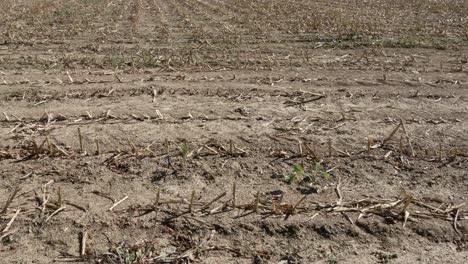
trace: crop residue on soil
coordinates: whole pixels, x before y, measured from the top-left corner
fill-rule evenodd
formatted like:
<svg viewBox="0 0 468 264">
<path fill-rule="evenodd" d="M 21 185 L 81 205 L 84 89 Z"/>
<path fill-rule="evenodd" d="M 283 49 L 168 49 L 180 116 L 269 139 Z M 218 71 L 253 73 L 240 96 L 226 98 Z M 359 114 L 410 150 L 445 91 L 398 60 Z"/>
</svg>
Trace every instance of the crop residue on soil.
<svg viewBox="0 0 468 264">
<path fill-rule="evenodd" d="M 0 258 L 6 263 L 409 263 L 464 263 L 468 252 L 468 219 L 466 202 L 468 193 L 468 2 L 452 0 L 434 1 L 335 1 L 169 0 L 25 1 L 15 0 L 0 2 Z"/>
</svg>

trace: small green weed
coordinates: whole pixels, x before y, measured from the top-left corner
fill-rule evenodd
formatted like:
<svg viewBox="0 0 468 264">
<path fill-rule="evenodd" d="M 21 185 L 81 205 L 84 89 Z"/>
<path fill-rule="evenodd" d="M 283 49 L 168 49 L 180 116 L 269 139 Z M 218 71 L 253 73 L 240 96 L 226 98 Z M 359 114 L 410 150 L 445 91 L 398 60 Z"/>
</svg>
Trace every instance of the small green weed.
<svg viewBox="0 0 468 264">
<path fill-rule="evenodd" d="M 121 264 L 129 264 L 133 263 L 137 260 L 137 256 L 138 257 L 136 253 L 121 245 L 116 248 L 116 252 L 119 258 Z"/>
<path fill-rule="evenodd" d="M 32 220 L 32 224 L 35 226 L 41 226 L 43 224 L 44 220 L 40 215 L 35 215 Z"/>
<path fill-rule="evenodd" d="M 140 62 L 138 64 L 145 67 L 160 67 L 165 59 L 163 56 L 161 56 L 158 50 L 139 50 L 139 52 L 135 55 L 139 58 L 138 62 Z"/>
<path fill-rule="evenodd" d="M 296 164 L 292 165 L 291 166 L 291 172 L 284 176 L 283 181 L 290 185 L 291 184 L 299 180 L 299 178 L 303 176 L 305 172 L 304 168 L 300 165 Z M 309 177 L 305 177 L 315 179 L 319 177 L 321 177 L 327 179 L 327 180 L 331 178 L 330 174 L 327 170 L 323 168 L 320 162 L 318 162 L 310 164 L 311 172 L 310 171 L 310 175 L 311 176 L 305 175 Z"/>
<path fill-rule="evenodd" d="M 313 167 L 312 173 L 312 177 L 314 178 L 318 177 L 322 177 L 326 179 L 330 179 L 331 177 L 331 176 L 322 166 L 320 162 L 316 162 L 315 164 L 311 164 L 312 169 Z"/>
<path fill-rule="evenodd" d="M 329 255 L 327 261 L 328 264 L 336 264 L 338 263 L 335 256 L 333 255 Z"/>
<path fill-rule="evenodd" d="M 302 166 L 297 164 L 293 164 L 295 165 L 291 165 L 291 172 L 284 177 L 283 181 L 290 185 L 291 184 L 296 181 L 297 181 L 300 176 L 304 173 L 304 170 Z"/>
<path fill-rule="evenodd" d="M 186 160 L 188 157 L 189 151 L 190 153 L 190 148 L 187 143 L 182 143 L 184 144 L 179 145 L 179 147 L 178 147 L 180 152 L 183 159 Z"/>
</svg>

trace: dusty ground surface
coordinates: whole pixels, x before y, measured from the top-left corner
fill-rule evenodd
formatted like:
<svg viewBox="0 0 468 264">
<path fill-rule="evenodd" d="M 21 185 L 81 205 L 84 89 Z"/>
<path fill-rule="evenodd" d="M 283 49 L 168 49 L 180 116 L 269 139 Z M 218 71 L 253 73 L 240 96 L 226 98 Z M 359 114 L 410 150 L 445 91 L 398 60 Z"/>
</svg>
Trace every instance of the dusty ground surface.
<svg viewBox="0 0 468 264">
<path fill-rule="evenodd" d="M 468 2 L 451 0 L 437 1 L 355 1 L 175 0 L 23 1 L 2 1 L 0 15 L 0 166 L 0 257 L 3 263 L 453 263 L 464 263 L 468 257 L 468 219 L 466 202 L 468 194 Z"/>
</svg>

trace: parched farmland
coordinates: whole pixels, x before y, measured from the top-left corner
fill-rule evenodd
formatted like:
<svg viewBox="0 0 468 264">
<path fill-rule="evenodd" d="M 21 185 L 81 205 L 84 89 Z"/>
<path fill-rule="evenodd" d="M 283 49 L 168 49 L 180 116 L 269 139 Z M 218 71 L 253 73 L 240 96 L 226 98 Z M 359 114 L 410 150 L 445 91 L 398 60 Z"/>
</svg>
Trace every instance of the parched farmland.
<svg viewBox="0 0 468 264">
<path fill-rule="evenodd" d="M 0 263 L 420 263 L 467 263 L 468 250 L 468 2 L 460 0 L 344 0 L 340 1 L 320 0 L 13 0 L 0 2 Z"/>
</svg>

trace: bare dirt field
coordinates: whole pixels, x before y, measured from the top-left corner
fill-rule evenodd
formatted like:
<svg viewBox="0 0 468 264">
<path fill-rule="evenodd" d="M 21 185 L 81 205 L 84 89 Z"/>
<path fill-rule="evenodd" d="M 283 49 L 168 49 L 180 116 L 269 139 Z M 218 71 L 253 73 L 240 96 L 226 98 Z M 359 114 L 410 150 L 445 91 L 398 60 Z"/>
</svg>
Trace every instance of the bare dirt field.
<svg viewBox="0 0 468 264">
<path fill-rule="evenodd" d="M 0 263 L 445 263 L 466 263 L 468 254 L 468 1 L 458 0 L 316 0 L 34 0 L 0 1 Z"/>
</svg>

